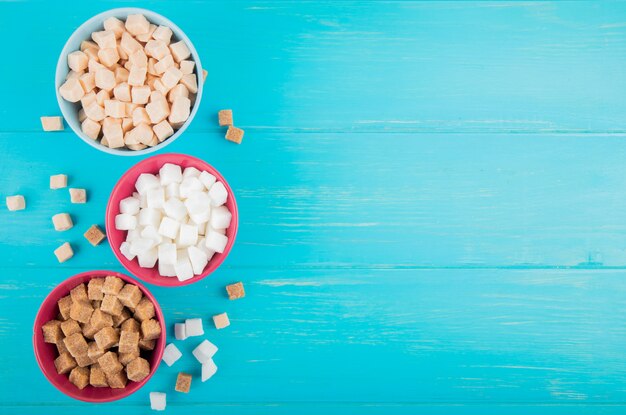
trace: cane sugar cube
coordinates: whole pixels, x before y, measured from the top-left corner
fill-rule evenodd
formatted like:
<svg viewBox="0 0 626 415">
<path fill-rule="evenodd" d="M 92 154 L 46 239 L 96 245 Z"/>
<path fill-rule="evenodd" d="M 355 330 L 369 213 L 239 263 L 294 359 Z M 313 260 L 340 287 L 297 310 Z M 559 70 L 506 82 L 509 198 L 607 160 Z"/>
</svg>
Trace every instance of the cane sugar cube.
<svg viewBox="0 0 626 415">
<path fill-rule="evenodd" d="M 154 306 L 149 299 L 144 297 L 139 303 L 135 309 L 134 314 L 134 318 L 141 322 L 151 319 L 155 317 L 155 311 Z"/>
<path fill-rule="evenodd" d="M 162 142 L 169 137 L 175 133 L 173 129 L 167 120 L 163 120 L 152 127 L 153 131 L 159 142 Z"/>
<path fill-rule="evenodd" d="M 128 380 L 126 374 L 123 370 L 121 370 L 116 372 L 110 373 L 105 372 L 105 377 L 106 375 L 107 382 L 111 388 L 116 389 L 121 389 L 125 388 Z"/>
<path fill-rule="evenodd" d="M 190 279 L 194 276 L 193 268 L 189 259 L 186 255 L 184 256 L 178 255 L 177 261 L 175 265 L 176 276 L 181 282 Z"/>
<path fill-rule="evenodd" d="M 140 331 L 140 323 L 136 320 L 134 318 L 130 318 L 125 321 L 124 321 L 120 327 L 122 332 L 126 331 L 139 333 Z"/>
<path fill-rule="evenodd" d="M 229 300 L 234 300 L 242 298 L 245 296 L 245 291 L 242 282 L 236 282 L 238 283 L 231 284 L 226 286 L 226 290 L 229 298 Z"/>
<path fill-rule="evenodd" d="M 64 374 L 69 372 L 78 365 L 75 360 L 69 353 L 63 353 L 54 360 L 55 367 L 58 374 Z"/>
<path fill-rule="evenodd" d="M 188 393 L 190 389 L 191 386 L 192 376 L 188 374 L 184 373 L 180 372 L 182 373 L 179 373 L 176 381 L 175 390 L 178 392 Z"/>
<path fill-rule="evenodd" d="M 102 288 L 102 292 L 106 295 L 117 295 L 125 285 L 124 281 L 120 278 L 115 276 L 108 276 L 103 280 L 105 281 Z"/>
<path fill-rule="evenodd" d="M 25 205 L 25 201 L 24 196 L 20 195 L 13 195 L 15 196 L 10 196 L 6 197 L 6 204 L 9 211 L 13 211 L 24 210 L 26 206 Z"/>
<path fill-rule="evenodd" d="M 140 86 L 144 85 L 146 79 L 147 71 L 147 67 L 132 66 L 129 71 L 128 84 L 134 87 L 136 86 Z"/>
<path fill-rule="evenodd" d="M 183 96 L 178 96 L 173 101 L 168 120 L 171 124 L 184 123 L 189 117 L 190 113 L 191 101 L 187 98 Z"/>
<path fill-rule="evenodd" d="M 74 357 L 77 363 L 78 367 L 83 368 L 85 368 L 89 366 L 95 362 L 91 359 L 89 357 L 87 354 L 83 354 L 85 355 L 80 355 Z"/>
<path fill-rule="evenodd" d="M 197 275 L 201 274 L 208 263 L 208 258 L 205 252 L 195 246 L 188 246 L 188 256 L 192 266 L 193 273 Z"/>
<path fill-rule="evenodd" d="M 107 48 L 99 49 L 97 54 L 101 64 L 107 67 L 111 67 L 116 64 L 120 60 L 120 56 L 117 47 Z"/>
<path fill-rule="evenodd" d="M 181 224 L 179 228 L 179 233 L 177 241 L 177 245 L 180 247 L 187 247 L 196 244 L 198 235 L 198 231 L 196 226 L 192 225 L 185 224 Z"/>
<path fill-rule="evenodd" d="M 103 24 L 105 31 L 110 31 L 114 33 L 116 39 L 120 39 L 125 29 L 124 22 L 117 18 L 112 16 L 104 20 Z"/>
<path fill-rule="evenodd" d="M 87 286 L 83 283 L 82 283 L 70 290 L 70 295 L 72 302 L 72 303 L 76 303 L 89 302 Z"/>
<path fill-rule="evenodd" d="M 70 318 L 70 311 L 72 303 L 71 295 L 66 295 L 68 296 L 63 297 L 57 301 L 58 309 L 59 307 L 59 312 L 63 320 L 66 320 Z"/>
<path fill-rule="evenodd" d="M 146 378 L 150 372 L 150 367 L 149 363 L 145 358 L 138 357 L 133 360 L 126 365 L 126 370 L 128 379 L 132 381 L 139 382 Z"/>
<path fill-rule="evenodd" d="M 69 381 L 81 390 L 85 388 L 89 383 L 89 376 L 90 370 L 85 367 L 76 367 L 72 369 L 69 375 Z"/>
<path fill-rule="evenodd" d="M 96 70 L 95 75 L 95 83 L 97 87 L 103 90 L 108 91 L 112 91 L 116 84 L 114 73 L 110 70 L 104 67 Z"/>
<path fill-rule="evenodd" d="M 129 243 L 125 241 L 120 246 L 120 252 L 130 261 L 132 261 L 136 256 L 136 254 L 132 253 L 130 250 L 130 245 Z"/>
<path fill-rule="evenodd" d="M 212 359 L 209 359 L 209 360 L 202 364 L 201 377 L 201 381 L 204 382 L 211 378 L 217 371 L 217 367 Z"/>
<path fill-rule="evenodd" d="M 132 284 L 125 284 L 118 294 L 117 297 L 124 306 L 134 309 L 139 303 L 143 296 L 142 292 L 136 285 Z"/>
<path fill-rule="evenodd" d="M 124 102 L 117 100 L 104 100 L 104 107 L 106 117 L 120 118 L 124 118 L 126 115 L 126 105 Z M 121 122 L 120 125 L 121 128 Z"/>
<path fill-rule="evenodd" d="M 227 313 L 222 313 L 217 315 L 213 316 L 213 320 L 216 328 L 218 329 L 222 329 L 229 326 L 230 322 Z"/>
<path fill-rule="evenodd" d="M 115 226 L 117 230 L 131 230 L 136 228 L 137 224 L 137 219 L 135 216 L 127 214 L 118 214 L 115 218 Z"/>
<path fill-rule="evenodd" d="M 102 301 L 104 294 L 102 291 L 105 279 L 101 278 L 92 278 L 87 285 L 87 294 L 89 300 L 95 300 Z"/>
<path fill-rule="evenodd" d="M 83 97 L 85 93 L 81 84 L 80 83 L 78 78 L 72 78 L 65 81 L 59 90 L 60 95 L 66 100 L 74 103 L 79 101 Z"/>
<path fill-rule="evenodd" d="M 40 118 L 43 130 L 47 132 L 50 131 L 64 131 L 63 118 L 58 116 L 45 116 Z"/>
<path fill-rule="evenodd" d="M 77 356 L 86 355 L 88 348 L 87 342 L 81 333 L 75 333 L 63 339 L 63 341 L 70 354 L 75 358 Z"/>
<path fill-rule="evenodd" d="M 225 137 L 228 140 L 236 143 L 239 144 L 241 143 L 244 135 L 244 130 L 241 129 L 233 126 L 229 126 L 227 131 Z"/>
<path fill-rule="evenodd" d="M 96 363 L 90 367 L 90 375 L 89 382 L 91 386 L 96 387 L 109 387 L 105 374 L 100 367 Z"/>
<path fill-rule="evenodd" d="M 56 344 L 63 340 L 64 334 L 62 330 L 62 326 L 63 322 L 56 320 L 51 320 L 46 323 L 42 326 L 42 330 L 44 342 L 48 343 L 52 343 Z"/>
<path fill-rule="evenodd" d="M 94 310 L 90 303 L 87 301 L 82 301 L 78 302 L 73 300 L 70 310 L 70 318 L 74 319 L 81 323 L 88 323 Z"/>
<path fill-rule="evenodd" d="M 119 353 L 134 353 L 139 354 L 139 346 L 140 334 L 137 332 L 125 331 L 121 331 L 119 339 L 119 344 L 118 349 Z"/>
<path fill-rule="evenodd" d="M 84 237 L 94 246 L 98 245 L 105 239 L 106 235 L 98 226 L 94 224 L 84 233 Z"/>
<path fill-rule="evenodd" d="M 152 248 L 147 250 L 146 250 L 137 254 L 138 263 L 140 267 L 145 268 L 153 268 L 158 260 L 157 248 Z"/>
<path fill-rule="evenodd" d="M 63 174 L 60 174 L 56 175 L 50 176 L 50 189 L 58 189 L 67 187 L 67 176 Z"/>
<path fill-rule="evenodd" d="M 165 393 L 157 392 L 150 392 L 149 397 L 150 397 L 150 401 L 151 409 L 157 411 L 164 411 L 166 408 L 166 395 Z"/>
<path fill-rule="evenodd" d="M 61 329 L 63 336 L 63 337 L 67 337 L 73 334 L 78 333 L 82 333 L 82 329 L 77 321 L 70 318 L 70 319 L 66 320 L 62 322 L 61 323 L 59 328 Z"/>
<path fill-rule="evenodd" d="M 135 189 L 136 187 L 138 193 L 141 195 L 145 194 L 150 189 L 156 188 L 160 186 L 160 182 L 158 178 L 154 175 L 146 173 L 142 173 L 138 178 L 135 184 Z"/>
<path fill-rule="evenodd" d="M 207 340 L 204 340 L 193 350 L 192 355 L 197 359 L 199 363 L 204 364 L 214 356 L 218 350 L 217 346 Z"/>
<path fill-rule="evenodd" d="M 82 72 L 86 70 L 88 65 L 89 57 L 82 51 L 75 51 L 68 54 L 68 65 L 72 71 L 78 72 Z"/>
<path fill-rule="evenodd" d="M 123 323 L 131 317 L 130 311 L 128 309 L 124 308 L 120 314 L 116 316 L 112 316 L 113 322 L 115 328 L 120 328 Z"/>
<path fill-rule="evenodd" d="M 156 340 L 152 340 L 140 339 L 139 344 L 140 349 L 143 350 L 154 350 L 156 344 Z"/>
<path fill-rule="evenodd" d="M 125 366 L 129 363 L 136 358 L 140 356 L 140 352 L 139 348 L 136 352 L 130 353 L 119 353 L 118 355 L 118 359 L 121 364 Z"/>
<path fill-rule="evenodd" d="M 178 231 L 180 226 L 179 222 L 169 217 L 163 217 L 158 229 L 159 234 L 169 238 L 174 239 L 177 237 Z M 166 202 L 166 207 L 169 204 Z M 169 200 L 174 200 L 173 198 Z"/>
<path fill-rule="evenodd" d="M 220 126 L 232 126 L 233 124 L 233 119 L 232 110 L 228 109 L 226 110 L 220 110 L 218 113 L 218 121 Z"/>
<path fill-rule="evenodd" d="M 81 188 L 70 188 L 69 190 L 71 203 L 78 204 L 82 204 L 86 203 L 86 190 Z"/>
<path fill-rule="evenodd" d="M 95 334 L 94 338 L 99 348 L 105 350 L 119 343 L 120 339 L 119 335 L 116 329 L 112 327 L 104 327 L 99 331 Z"/>
<path fill-rule="evenodd" d="M 54 253 L 57 258 L 57 260 L 61 263 L 65 262 L 73 256 L 73 251 L 69 243 L 65 242 L 65 243 L 56 249 L 55 249 Z"/>
<path fill-rule="evenodd" d="M 232 215 L 228 209 L 224 206 L 219 206 L 211 209 L 211 217 L 210 224 L 213 229 L 225 229 L 229 227 L 232 217 Z"/>
<path fill-rule="evenodd" d="M 119 362 L 118 357 L 116 352 L 108 351 L 99 358 L 98 357 L 97 361 L 100 367 L 106 374 L 110 374 L 118 372 L 122 370 L 123 368 L 122 364 Z"/>
<path fill-rule="evenodd" d="M 223 183 L 218 181 L 212 185 L 209 191 L 209 196 L 211 199 L 211 206 L 218 206 L 222 205 L 227 201 L 228 193 Z"/>
<path fill-rule="evenodd" d="M 105 312 L 100 309 L 95 309 L 92 314 L 90 318 L 89 323 L 93 329 L 99 331 L 102 329 L 107 327 L 112 328 L 114 324 L 112 316 Z M 94 333 L 94 336 L 98 333 Z"/>
<path fill-rule="evenodd" d="M 105 353 L 105 350 L 99 348 L 96 342 L 94 341 L 89 343 L 88 344 L 88 349 L 87 354 L 90 359 L 95 362 Z"/>
<path fill-rule="evenodd" d="M 115 295 L 105 295 L 102 302 L 100 309 L 105 312 L 113 316 L 117 316 L 121 314 L 123 309 L 123 305 L 117 298 Z"/>
</svg>

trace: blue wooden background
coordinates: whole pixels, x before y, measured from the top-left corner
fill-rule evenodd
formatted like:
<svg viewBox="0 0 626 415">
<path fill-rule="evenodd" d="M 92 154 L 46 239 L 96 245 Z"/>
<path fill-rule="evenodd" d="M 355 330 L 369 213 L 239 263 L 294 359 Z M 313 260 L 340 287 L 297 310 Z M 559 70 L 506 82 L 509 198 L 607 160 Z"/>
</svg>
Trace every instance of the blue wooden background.
<svg viewBox="0 0 626 415">
<path fill-rule="evenodd" d="M 257 414 L 415 414 L 528 414 L 625 413 L 626 402 L 626 2 L 602 2 L 236 1 L 53 2 L 55 1 L 0 1 L 0 36 L 3 40 L 0 70 L 0 196 L 21 193 L 27 197 L 27 211 L 12 213 L 0 208 L 0 413 L 111 414 L 149 413 L 148 391 L 168 391 L 168 413 Z M 188 396 L 172 391 L 177 370 L 200 374 L 189 353 L 199 340 L 177 343 L 187 356 L 173 367 L 162 366 L 145 388 L 123 401 L 97 406 L 73 401 L 55 390 L 38 370 L 31 348 L 32 321 L 45 294 L 64 278 L 87 269 L 121 269 L 106 243 L 93 249 L 81 235 L 94 222 L 102 225 L 107 197 L 118 177 L 139 159 L 109 156 L 84 145 L 72 132 L 42 133 L 39 116 L 59 114 L 52 85 L 57 57 L 68 35 L 87 18 L 106 9 L 130 5 L 149 8 L 175 21 L 192 39 L 209 73 L 199 114 L 182 138 L 166 149 L 202 157 L 221 171 L 235 190 L 240 210 L 240 231 L 232 253 L 216 274 L 193 286 L 174 289 L 150 287 L 163 307 L 170 330 L 175 321 L 228 311 L 233 325 L 225 330 L 207 329 L 207 338 L 219 346 L 217 376 L 203 385 L 195 379 Z M 247 131 L 241 147 L 225 141 L 214 114 L 221 108 L 234 108 L 236 123 Z M 70 205 L 66 191 L 48 191 L 48 177 L 67 172 L 71 186 L 88 188 L 88 205 Z M 65 233 L 54 232 L 50 217 L 65 210 L 73 215 L 75 228 Z M 243 301 L 228 302 L 222 287 L 241 279 L 249 293 Z M 66 239 L 77 248 L 74 259 L 58 265 L 51 251 Z"/>
</svg>

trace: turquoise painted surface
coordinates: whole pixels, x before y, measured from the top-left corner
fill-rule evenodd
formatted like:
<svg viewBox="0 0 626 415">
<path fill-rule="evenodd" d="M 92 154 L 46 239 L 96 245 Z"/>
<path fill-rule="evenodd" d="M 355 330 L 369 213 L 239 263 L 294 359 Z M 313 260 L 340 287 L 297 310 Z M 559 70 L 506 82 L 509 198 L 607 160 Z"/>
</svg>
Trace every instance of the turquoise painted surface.
<svg viewBox="0 0 626 415">
<path fill-rule="evenodd" d="M 626 139 L 626 2 L 300 2 L 206 1 L 86 2 L 0 1 L 0 34 L 4 40 L 0 82 L 0 194 L 25 193 L 29 209 L 15 214 L 0 208 L 0 253 L 2 257 L 0 295 L 0 414 L 17 414 L 45 410 L 52 414 L 149 413 L 148 391 L 167 391 L 169 413 L 280 414 L 338 413 L 521 414 L 623 413 L 626 409 L 626 283 Z M 53 87 L 54 65 L 67 36 L 85 19 L 108 8 L 132 5 L 150 8 L 176 22 L 192 39 L 209 73 L 200 112 L 184 137 L 166 149 L 199 156 L 220 169 L 236 192 L 240 210 L 240 229 L 236 246 L 223 266 L 211 277 L 191 287 L 175 289 L 151 288 L 163 307 L 169 327 L 177 320 L 228 311 L 233 325 L 224 331 L 207 330 L 207 337 L 219 346 L 217 377 L 204 384 L 195 381 L 189 396 L 172 392 L 178 370 L 199 371 L 188 356 L 196 341 L 177 342 L 187 356 L 171 368 L 163 366 L 143 390 L 120 402 L 97 406 L 72 401 L 52 388 L 38 370 L 31 351 L 31 324 L 41 301 L 51 288 L 70 275 L 89 269 L 121 269 L 106 244 L 93 249 L 81 236 L 89 224 L 102 223 L 107 197 L 118 177 L 138 160 L 109 156 L 90 149 L 71 133 L 41 133 L 39 116 L 58 114 Z M 232 106 L 238 124 L 247 130 L 243 146 L 227 144 L 215 122 L 215 111 Z M 71 186 L 87 187 L 90 200 L 86 206 L 69 205 L 66 192 L 48 190 L 48 176 L 57 173 L 69 173 Z M 230 303 L 223 295 L 224 284 L 243 279 L 249 294 L 245 300 Z M 63 234 L 53 231 L 50 216 L 66 210 L 75 218 L 76 228 Z M 78 248 L 74 259 L 58 265 L 51 251 L 66 239 Z"/>
</svg>

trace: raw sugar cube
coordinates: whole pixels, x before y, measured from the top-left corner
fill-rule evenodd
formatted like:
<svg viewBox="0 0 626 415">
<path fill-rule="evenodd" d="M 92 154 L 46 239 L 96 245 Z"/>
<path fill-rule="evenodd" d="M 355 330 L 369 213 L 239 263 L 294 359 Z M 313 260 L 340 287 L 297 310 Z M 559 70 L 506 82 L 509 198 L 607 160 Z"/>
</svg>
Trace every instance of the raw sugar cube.
<svg viewBox="0 0 626 415">
<path fill-rule="evenodd" d="M 125 282 L 121 278 L 114 276 L 106 276 L 105 281 L 102 288 L 102 292 L 106 295 L 106 294 L 113 295 L 117 295 L 122 289 L 125 285 Z"/>
<path fill-rule="evenodd" d="M 70 308 L 70 318 L 75 320 L 81 323 L 85 323 L 89 322 L 92 314 L 94 310 L 91 304 L 87 301 L 73 301 Z"/>
<path fill-rule="evenodd" d="M 90 375 L 89 382 L 91 386 L 98 387 L 109 387 L 105 374 L 100 367 L 96 365 L 92 365 L 90 368 Z"/>
<path fill-rule="evenodd" d="M 143 295 L 140 289 L 136 285 L 132 284 L 125 284 L 124 286 L 117 295 L 117 297 L 124 306 L 134 309 L 139 303 Z"/>
<path fill-rule="evenodd" d="M 118 359 L 121 364 L 125 366 L 129 364 L 131 361 L 140 356 L 139 350 L 135 352 L 131 353 L 119 353 L 118 355 Z"/>
<path fill-rule="evenodd" d="M 104 232 L 96 225 L 94 224 L 84 233 L 84 237 L 88 240 L 91 245 L 96 246 L 102 242 L 105 238 L 106 236 Z"/>
<path fill-rule="evenodd" d="M 82 334 L 83 333 L 74 333 L 63 340 L 64 343 L 70 354 L 75 358 L 78 356 L 86 355 L 88 350 L 88 346 L 86 341 Z"/>
<path fill-rule="evenodd" d="M 214 207 L 222 205 L 226 202 L 228 196 L 228 192 L 222 182 L 216 181 L 211 187 L 209 191 L 209 196 L 211 199 L 211 205 Z"/>
<path fill-rule="evenodd" d="M 70 319 L 64 321 L 60 324 L 60 328 L 64 337 L 67 337 L 75 333 L 82 333 L 82 330 L 80 326 L 77 321 L 70 318 Z"/>
<path fill-rule="evenodd" d="M 97 360 L 98 364 L 99 364 L 101 369 L 107 374 L 115 373 L 121 371 L 123 368 L 122 364 L 119 362 L 118 358 L 117 353 L 109 351 L 107 352 Z"/>
<path fill-rule="evenodd" d="M 128 380 L 125 371 L 121 370 L 119 371 L 110 373 L 105 371 L 105 375 L 110 388 L 121 389 L 125 388 Z"/>
<path fill-rule="evenodd" d="M 8 196 L 6 199 L 6 204 L 9 211 L 13 211 L 24 210 L 26 206 L 24 196 L 20 195 L 16 195 L 12 196 Z"/>
<path fill-rule="evenodd" d="M 157 392 L 150 392 L 149 397 L 150 395 L 150 401 L 151 409 L 157 411 L 164 411 L 166 408 L 166 395 L 165 393 Z"/>
<path fill-rule="evenodd" d="M 114 316 L 118 316 L 122 313 L 123 307 L 122 303 L 119 301 L 115 295 L 110 295 L 106 294 L 102 301 L 101 307 L 100 309 L 105 312 Z"/>
<path fill-rule="evenodd" d="M 61 263 L 65 262 L 73 256 L 73 251 L 69 243 L 65 241 L 65 243 L 56 249 L 55 249 L 54 253 L 57 258 L 57 260 Z"/>
<path fill-rule="evenodd" d="M 69 372 L 78 365 L 75 360 L 69 353 L 63 353 L 55 359 L 54 363 L 58 374 L 64 374 Z"/>
<path fill-rule="evenodd" d="M 175 389 L 178 392 L 188 393 L 190 389 L 191 385 L 192 376 L 188 374 L 182 372 L 178 374 L 176 382 Z"/>
<path fill-rule="evenodd" d="M 71 218 L 69 214 L 65 213 L 59 213 L 61 214 L 57 214 L 52 217 L 53 224 L 56 231 L 64 231 L 72 228 L 73 227 L 73 223 Z"/>
<path fill-rule="evenodd" d="M 144 297 L 139 303 L 135 309 L 134 314 L 134 318 L 141 322 L 151 319 L 155 316 L 155 311 L 154 306 L 150 300 Z"/>
<path fill-rule="evenodd" d="M 226 110 L 220 110 L 218 113 L 218 121 L 220 126 L 232 126 L 233 124 L 233 119 L 232 110 L 228 109 Z"/>
<path fill-rule="evenodd" d="M 212 359 L 209 359 L 209 360 L 202 364 L 201 375 L 201 381 L 204 382 L 211 378 L 217 371 L 217 367 Z"/>
<path fill-rule="evenodd" d="M 130 311 L 128 309 L 124 308 L 120 314 L 116 316 L 112 316 L 113 320 L 113 323 L 114 327 L 118 328 L 127 320 L 131 317 Z"/>
<path fill-rule="evenodd" d="M 48 343 L 52 343 L 56 344 L 62 340 L 64 336 L 61 326 L 62 326 L 62 322 L 57 320 L 51 320 L 44 324 L 42 327 L 44 342 Z"/>
<path fill-rule="evenodd" d="M 186 324 L 184 323 L 176 323 L 175 326 L 175 336 L 176 340 L 184 340 L 187 338 L 186 329 Z"/>
<path fill-rule="evenodd" d="M 85 367 L 77 367 L 72 369 L 69 376 L 69 381 L 81 390 L 85 388 L 89 383 L 89 376 L 90 370 Z"/>
<path fill-rule="evenodd" d="M 96 342 L 92 341 L 92 342 L 88 343 L 88 349 L 87 353 L 88 357 L 94 361 L 94 362 L 105 353 L 105 350 L 99 348 Z"/>
<path fill-rule="evenodd" d="M 82 283 L 70 290 L 70 294 L 72 301 L 73 302 L 78 302 L 76 303 L 84 302 L 89 302 L 87 286 L 83 283 Z"/>
<path fill-rule="evenodd" d="M 146 378 L 150 372 L 150 367 L 149 362 L 145 359 L 141 357 L 138 357 L 133 360 L 129 362 L 126 368 L 127 375 L 129 380 L 139 382 Z"/>
<path fill-rule="evenodd" d="M 204 340 L 193 350 L 192 355 L 197 359 L 199 363 L 204 364 L 213 357 L 218 350 L 217 346 L 207 340 Z"/>
<path fill-rule="evenodd" d="M 120 339 L 119 335 L 116 329 L 112 327 L 104 327 L 99 331 L 95 334 L 94 338 L 99 348 L 104 350 L 109 348 L 119 343 Z"/>
<path fill-rule="evenodd" d="M 187 337 L 199 336 L 204 334 L 202 319 L 198 318 L 191 319 L 185 319 L 185 332 Z"/>
<path fill-rule="evenodd" d="M 210 224 L 213 229 L 225 229 L 229 227 L 232 217 L 232 215 L 226 206 L 219 206 L 212 209 L 211 214 Z"/>
<path fill-rule="evenodd" d="M 229 326 L 230 322 L 227 313 L 220 313 L 222 314 L 214 315 L 213 317 L 213 321 L 217 329 L 222 329 Z"/>
<path fill-rule="evenodd" d="M 220 253 L 223 253 L 228 242 L 228 238 L 224 235 L 215 231 L 215 230 L 211 229 L 206 236 L 206 247 L 210 250 Z"/>
<path fill-rule="evenodd" d="M 136 228 L 137 224 L 137 219 L 135 216 L 127 214 L 118 214 L 115 218 L 115 226 L 117 230 L 131 230 Z"/>
<path fill-rule="evenodd" d="M 140 339 L 139 344 L 140 349 L 143 350 L 152 350 L 154 349 L 156 344 L 156 340 L 152 340 Z"/>
<path fill-rule="evenodd" d="M 63 174 L 60 174 L 56 175 L 50 176 L 50 189 L 58 189 L 67 187 L 67 176 Z"/>
<path fill-rule="evenodd" d="M 121 324 L 121 331 L 127 331 L 140 333 L 140 323 L 136 320 L 133 318 L 129 318 Z"/>
<path fill-rule="evenodd" d="M 245 291 L 242 282 L 236 282 L 238 283 L 231 284 L 226 286 L 226 290 L 229 298 L 229 300 L 233 300 L 243 298 L 245 295 Z"/>
<path fill-rule="evenodd" d="M 78 204 L 83 204 L 87 202 L 86 190 L 81 188 L 70 188 L 69 191 L 70 195 L 71 203 Z"/>
<path fill-rule="evenodd" d="M 161 328 L 159 323 L 154 319 L 148 319 L 141 322 L 141 332 L 143 340 L 154 340 L 159 338 L 161 334 Z"/>
<path fill-rule="evenodd" d="M 172 343 L 169 343 L 165 348 L 163 354 L 162 360 L 169 366 L 171 366 L 178 360 L 182 357 L 182 354 L 178 348 Z"/>
<path fill-rule="evenodd" d="M 62 319 L 66 320 L 70 318 L 70 311 L 72 303 L 72 300 L 70 295 L 68 295 L 58 300 L 57 304 L 59 309 L 59 313 L 61 314 Z"/>
<path fill-rule="evenodd" d="M 87 285 L 87 292 L 89 300 L 95 300 L 102 301 L 104 294 L 102 290 L 104 283 L 104 278 L 92 278 Z"/>
<path fill-rule="evenodd" d="M 233 126 L 229 126 L 226 133 L 225 138 L 230 141 L 234 142 L 240 145 L 244 136 L 244 130 Z"/>
<path fill-rule="evenodd" d="M 44 116 L 40 117 L 43 130 L 48 132 L 49 131 L 64 131 L 63 118 L 59 116 Z"/>
</svg>

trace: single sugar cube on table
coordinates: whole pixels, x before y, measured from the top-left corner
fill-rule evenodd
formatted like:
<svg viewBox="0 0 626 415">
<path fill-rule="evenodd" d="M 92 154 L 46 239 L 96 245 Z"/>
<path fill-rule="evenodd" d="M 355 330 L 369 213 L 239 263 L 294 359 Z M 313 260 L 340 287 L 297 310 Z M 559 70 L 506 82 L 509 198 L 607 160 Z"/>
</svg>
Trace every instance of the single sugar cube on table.
<svg viewBox="0 0 626 415">
<path fill-rule="evenodd" d="M 149 397 L 150 397 L 150 401 L 151 409 L 157 411 L 164 411 L 166 408 L 166 394 L 161 392 L 150 392 Z"/>
<path fill-rule="evenodd" d="M 226 133 L 225 138 L 230 141 L 234 142 L 240 145 L 244 136 L 244 130 L 233 126 L 229 126 Z"/>
<path fill-rule="evenodd" d="M 70 195 L 71 203 L 78 204 L 82 204 L 86 203 L 87 199 L 86 190 L 81 188 L 70 188 L 69 191 Z"/>
<path fill-rule="evenodd" d="M 72 257 L 73 255 L 73 251 L 69 243 L 65 241 L 65 243 L 56 249 L 55 249 L 54 253 L 60 263 L 62 263 L 66 261 Z"/>
<path fill-rule="evenodd" d="M 72 228 L 73 224 L 72 220 L 69 214 L 65 213 L 59 213 L 52 217 L 53 224 L 56 231 L 64 231 Z"/>
<path fill-rule="evenodd" d="M 242 298 L 245 296 L 245 291 L 242 282 L 236 282 L 238 283 L 231 284 L 226 286 L 226 290 L 229 298 L 229 300 L 233 300 L 237 299 Z"/>
<path fill-rule="evenodd" d="M 164 350 L 162 360 L 169 366 L 171 366 L 178 360 L 182 357 L 182 354 L 178 348 L 172 343 L 166 346 Z"/>
<path fill-rule="evenodd" d="M 188 393 L 190 389 L 191 386 L 192 376 L 188 374 L 182 372 L 180 373 L 179 373 L 176 381 L 175 390 L 178 392 Z"/>
<path fill-rule="evenodd" d="M 44 116 L 40 118 L 43 130 L 47 132 L 50 131 L 64 131 L 63 118 L 59 116 Z"/>
<path fill-rule="evenodd" d="M 9 211 L 13 211 L 24 210 L 26 206 L 24 196 L 20 195 L 13 195 L 15 196 L 10 196 L 6 197 L 6 204 Z"/>
<path fill-rule="evenodd" d="M 211 205 L 215 207 L 222 205 L 227 201 L 228 193 L 223 183 L 218 181 L 218 182 L 214 183 L 209 192 L 209 196 L 211 199 Z"/>
<path fill-rule="evenodd" d="M 232 110 L 228 109 L 224 110 L 220 110 L 218 113 L 218 121 L 220 126 L 232 126 L 233 124 L 233 119 Z"/>
<path fill-rule="evenodd" d="M 98 245 L 105 239 L 106 235 L 98 226 L 94 224 L 84 233 L 84 237 L 94 246 Z"/>
<path fill-rule="evenodd" d="M 186 331 L 186 324 L 184 323 L 175 323 L 175 336 L 176 340 L 186 340 L 187 336 Z"/>
<path fill-rule="evenodd" d="M 207 340 L 204 340 L 193 350 L 192 355 L 197 359 L 199 363 L 203 364 L 212 358 L 218 350 L 217 346 Z"/>
<path fill-rule="evenodd" d="M 230 322 L 227 313 L 220 313 L 222 314 L 214 315 L 213 317 L 213 321 L 215 325 L 216 329 L 222 329 L 229 326 Z"/>
<path fill-rule="evenodd" d="M 59 175 L 54 175 L 50 176 L 50 189 L 54 189 L 53 190 L 67 187 L 67 175 L 61 174 L 57 174 Z"/>
<path fill-rule="evenodd" d="M 202 319 L 200 318 L 195 318 L 191 319 L 185 319 L 185 332 L 187 337 L 199 336 L 204 334 Z"/>
<path fill-rule="evenodd" d="M 211 378 L 217 371 L 217 367 L 212 359 L 208 359 L 205 363 L 202 364 L 201 379 L 202 382 L 204 382 Z"/>
</svg>

